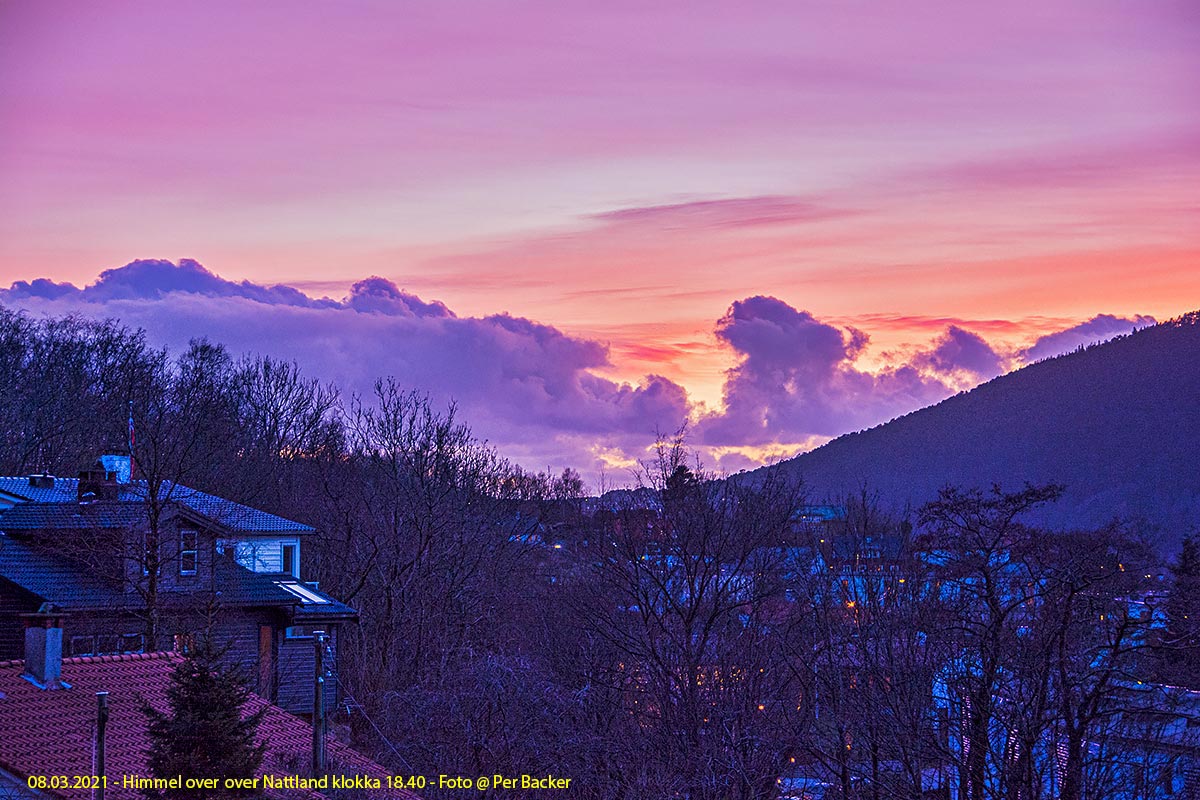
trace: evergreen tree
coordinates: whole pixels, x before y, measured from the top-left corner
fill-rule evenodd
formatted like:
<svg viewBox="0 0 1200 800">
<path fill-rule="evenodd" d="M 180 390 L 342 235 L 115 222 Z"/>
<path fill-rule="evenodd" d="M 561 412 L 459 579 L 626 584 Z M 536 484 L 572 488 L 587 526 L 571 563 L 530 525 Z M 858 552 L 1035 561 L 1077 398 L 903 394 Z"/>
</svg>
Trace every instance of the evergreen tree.
<svg viewBox="0 0 1200 800">
<path fill-rule="evenodd" d="M 1173 582 L 1168 599 L 1168 632 L 1164 643 L 1163 678 L 1169 682 L 1193 688 L 1200 688 L 1200 534 L 1194 534 L 1184 539 L 1178 561 L 1172 566 Z"/>
<path fill-rule="evenodd" d="M 207 638 L 200 641 L 174 671 L 167 691 L 169 710 L 166 714 L 145 705 L 143 711 L 148 718 L 151 743 L 148 764 L 152 776 L 167 778 L 178 776 L 203 778 L 251 777 L 257 774 L 266 746 L 257 740 L 257 730 L 266 711 L 265 707 L 251 714 L 243 713 L 251 692 L 239 673 L 219 663 L 220 654 Z M 201 797 L 218 799 L 247 796 L 246 791 L 203 791 L 172 789 L 163 791 L 146 791 L 146 796 L 158 800 L 190 800 Z"/>
</svg>

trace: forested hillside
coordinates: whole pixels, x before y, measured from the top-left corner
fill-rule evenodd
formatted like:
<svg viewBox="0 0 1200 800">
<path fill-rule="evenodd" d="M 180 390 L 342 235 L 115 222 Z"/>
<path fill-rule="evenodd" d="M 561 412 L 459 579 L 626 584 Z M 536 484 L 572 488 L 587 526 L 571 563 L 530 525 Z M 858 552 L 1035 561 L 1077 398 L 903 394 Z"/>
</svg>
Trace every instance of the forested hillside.
<svg viewBox="0 0 1200 800">
<path fill-rule="evenodd" d="M 1200 471 L 1196 457 L 1200 438 L 1200 313 L 1195 313 L 1101 344 L 1031 365 L 939 403 L 864 432 L 847 435 L 773 468 L 800 474 L 814 494 L 834 496 L 866 484 L 892 506 L 921 505 L 947 484 L 1017 487 L 1023 482 L 1066 484 L 1064 499 L 1043 511 L 1045 523 L 1058 527 L 1096 527 L 1117 516 L 1139 522 L 1162 548 L 1173 552 L 1183 534 L 1200 524 Z"/>
</svg>

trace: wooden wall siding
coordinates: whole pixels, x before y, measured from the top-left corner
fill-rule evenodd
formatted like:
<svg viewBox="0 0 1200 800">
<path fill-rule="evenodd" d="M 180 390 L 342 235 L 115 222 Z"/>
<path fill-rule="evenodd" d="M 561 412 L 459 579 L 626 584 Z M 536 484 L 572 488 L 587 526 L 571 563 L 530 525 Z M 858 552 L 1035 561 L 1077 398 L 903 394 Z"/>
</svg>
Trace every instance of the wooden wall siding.
<svg viewBox="0 0 1200 800">
<path fill-rule="evenodd" d="M 271 573 L 280 573 L 283 569 L 282 548 L 284 544 L 296 545 L 298 562 L 300 557 L 300 543 L 297 537 L 255 537 L 251 539 L 222 539 L 222 547 L 235 547 L 235 559 L 246 568 L 256 572 Z"/>
<path fill-rule="evenodd" d="M 269 625 L 259 625 L 259 642 L 257 688 L 258 693 L 265 698 L 273 701 L 275 696 L 275 669 L 277 661 L 276 629 Z"/>
<path fill-rule="evenodd" d="M 314 652 L 313 638 L 284 639 L 279 649 L 278 670 L 278 684 L 276 704 L 294 714 L 310 714 L 313 706 Z M 325 704 L 327 713 L 333 713 L 341 695 L 340 688 L 332 676 L 327 676 L 325 687 Z M 329 645 L 333 654 L 327 653 L 325 659 L 326 668 L 334 672 L 337 662 L 336 630 L 329 630 Z"/>
<path fill-rule="evenodd" d="M 210 590 L 213 585 L 213 573 L 216 557 L 216 539 L 210 531 L 199 528 L 185 519 L 171 518 L 160 524 L 158 554 L 160 561 L 159 588 L 164 591 L 181 591 L 198 592 Z M 128 590 L 132 593 L 145 586 L 144 564 L 141 549 L 145 531 L 131 531 L 127 538 L 128 556 L 126 560 L 125 578 Z M 197 530 L 197 549 L 195 574 L 181 574 L 181 529 Z"/>
<path fill-rule="evenodd" d="M 24 626 L 19 614 L 36 612 L 39 605 L 38 599 L 24 590 L 0 579 L 0 660 L 24 658 Z"/>
</svg>

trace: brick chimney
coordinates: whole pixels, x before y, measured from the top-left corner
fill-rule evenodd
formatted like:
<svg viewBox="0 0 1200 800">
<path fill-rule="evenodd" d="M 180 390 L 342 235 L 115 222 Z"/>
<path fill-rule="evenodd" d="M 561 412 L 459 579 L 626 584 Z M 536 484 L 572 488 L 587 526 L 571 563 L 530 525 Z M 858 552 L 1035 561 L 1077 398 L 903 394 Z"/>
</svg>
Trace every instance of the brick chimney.
<svg viewBox="0 0 1200 800">
<path fill-rule="evenodd" d="M 104 500 L 117 500 L 119 489 L 117 469 L 109 468 L 115 465 L 103 463 L 105 459 L 101 458 L 79 472 L 77 498 L 80 503 L 86 503 Z"/>
<path fill-rule="evenodd" d="M 55 483 L 55 477 L 45 472 L 38 474 L 33 474 L 28 476 L 28 483 L 31 488 L 40 488 L 49 489 L 54 487 Z"/>
<path fill-rule="evenodd" d="M 44 604 L 38 612 L 21 615 L 25 626 L 25 656 L 23 677 L 39 688 L 45 690 L 69 689 L 70 685 L 61 680 L 63 641 L 63 613 L 55 606 Z"/>
</svg>

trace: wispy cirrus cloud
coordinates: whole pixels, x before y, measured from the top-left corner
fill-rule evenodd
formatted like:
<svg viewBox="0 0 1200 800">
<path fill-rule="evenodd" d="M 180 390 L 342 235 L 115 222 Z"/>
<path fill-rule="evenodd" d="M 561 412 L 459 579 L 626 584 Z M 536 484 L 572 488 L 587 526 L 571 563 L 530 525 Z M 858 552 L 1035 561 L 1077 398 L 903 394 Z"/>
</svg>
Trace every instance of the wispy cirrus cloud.
<svg viewBox="0 0 1200 800">
<path fill-rule="evenodd" d="M 853 210 L 830 207 L 821 202 L 797 196 L 773 195 L 695 200 L 677 203 L 621 208 L 591 215 L 591 219 L 619 225 L 643 225 L 666 231 L 681 229 L 687 230 L 752 228 L 762 226 L 795 225 L 840 218 L 860 213 Z"/>
</svg>

